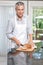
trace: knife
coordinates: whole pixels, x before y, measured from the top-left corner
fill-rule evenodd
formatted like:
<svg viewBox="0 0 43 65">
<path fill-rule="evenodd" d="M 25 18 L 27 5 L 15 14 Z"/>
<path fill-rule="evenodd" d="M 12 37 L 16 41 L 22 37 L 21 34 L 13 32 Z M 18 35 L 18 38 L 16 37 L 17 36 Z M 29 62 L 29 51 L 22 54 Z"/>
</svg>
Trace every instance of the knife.
<svg viewBox="0 0 43 65">
<path fill-rule="evenodd" d="M 25 46 L 22 44 L 20 44 L 20 46 Z"/>
</svg>

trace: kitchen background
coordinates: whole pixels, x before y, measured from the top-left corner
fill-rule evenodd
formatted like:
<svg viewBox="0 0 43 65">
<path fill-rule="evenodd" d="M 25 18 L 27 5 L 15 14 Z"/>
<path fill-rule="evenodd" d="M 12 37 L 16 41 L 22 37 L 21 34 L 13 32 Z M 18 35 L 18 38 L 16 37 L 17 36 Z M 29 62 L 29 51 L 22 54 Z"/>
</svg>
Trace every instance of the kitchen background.
<svg viewBox="0 0 43 65">
<path fill-rule="evenodd" d="M 24 2 L 25 6 L 25 16 L 26 14 L 29 15 L 29 21 L 31 21 L 33 25 L 33 38 L 34 44 L 35 42 L 38 47 L 37 51 L 38 50 L 39 50 L 42 45 L 43 47 L 43 0 L 41 1 L 42 0 L 38 1 L 32 0 L 34 1 L 30 0 L 32 1 L 28 0 L 21 0 Z M 6 34 L 6 30 L 9 18 L 10 19 L 14 14 L 15 16 L 15 11 L 14 7 L 16 2 L 18 1 L 22 1 L 20 0 L 15 0 L 17 1 L 13 0 L 8 0 L 10 1 L 6 0 L 8 1 L 4 0 L 6 1 L 2 0 L 4 1 L 0 0 L 0 56 L 6 56 L 7 54 L 8 49 L 10 46 L 10 41 L 7 39 Z"/>
</svg>

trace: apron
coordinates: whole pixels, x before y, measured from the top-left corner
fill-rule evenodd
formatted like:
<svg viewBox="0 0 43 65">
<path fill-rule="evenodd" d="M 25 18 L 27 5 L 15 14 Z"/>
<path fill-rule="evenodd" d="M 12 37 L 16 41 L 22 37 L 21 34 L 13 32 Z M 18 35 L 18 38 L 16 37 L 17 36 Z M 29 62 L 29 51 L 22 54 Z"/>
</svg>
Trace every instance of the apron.
<svg viewBox="0 0 43 65">
<path fill-rule="evenodd" d="M 13 32 L 12 34 L 15 36 L 13 37 L 15 37 L 19 40 L 21 40 L 19 41 L 23 44 L 27 43 L 28 39 L 27 41 L 27 19 L 26 18 L 21 21 L 19 21 L 15 18 L 13 26 L 14 26 Z M 8 53 L 8 65 L 31 65 L 31 61 L 32 62 L 29 58 L 29 57 L 26 53 L 22 52 L 20 52 L 20 53 L 14 56 L 15 55 L 9 55 Z M 11 47 L 12 48 L 16 48 L 17 46 L 15 42 L 13 41 L 12 40 Z M 10 60 L 9 62 L 9 57 L 11 57 Z M 16 25 L 14 25 L 14 24 L 15 24 Z"/>
<path fill-rule="evenodd" d="M 13 32 L 13 35 L 19 40 L 21 40 L 19 41 L 23 44 L 27 43 L 27 19 L 26 18 L 21 21 L 18 21 L 15 17 L 15 24 Z M 13 60 L 13 65 L 27 65 L 28 57 L 28 55 L 26 53 L 22 52 L 21 52 L 20 53 L 14 56 L 15 55 L 12 56 Z M 12 46 L 11 44 L 12 48 L 14 47 L 15 49 L 17 45 L 16 44 L 13 40 L 12 42 Z M 14 24 L 13 23 L 13 25 L 14 25 Z"/>
<path fill-rule="evenodd" d="M 17 21 L 17 19 L 15 19 L 15 24 L 14 33 L 13 33 L 15 37 L 19 40 L 20 40 L 21 43 L 24 44 L 27 42 L 27 23 L 26 25 L 27 21 L 28 20 L 24 19 L 21 21 Z M 14 61 L 14 65 L 27 65 L 27 54 L 23 52 L 21 52 L 15 56 L 13 56 Z M 16 44 L 15 42 L 15 46 L 16 48 Z"/>
<path fill-rule="evenodd" d="M 27 43 L 28 39 L 27 41 L 27 19 L 26 18 L 21 21 L 17 20 L 16 16 L 15 19 L 13 26 L 14 26 L 13 33 L 14 37 L 15 37 L 19 40 L 21 40 L 19 41 L 23 44 Z M 15 42 L 13 41 L 12 40 L 11 45 L 12 47 L 10 48 L 16 47 L 17 46 Z"/>
</svg>

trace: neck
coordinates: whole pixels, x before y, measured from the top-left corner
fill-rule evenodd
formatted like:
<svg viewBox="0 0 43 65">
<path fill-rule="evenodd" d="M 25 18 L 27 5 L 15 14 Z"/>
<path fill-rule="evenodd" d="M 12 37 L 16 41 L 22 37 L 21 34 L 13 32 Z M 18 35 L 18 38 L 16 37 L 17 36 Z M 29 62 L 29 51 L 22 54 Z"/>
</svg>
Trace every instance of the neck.
<svg viewBox="0 0 43 65">
<path fill-rule="evenodd" d="M 22 18 L 18 17 L 18 20 L 22 20 Z"/>
<path fill-rule="evenodd" d="M 24 16 L 20 17 L 17 15 L 17 19 L 20 20 L 22 20 L 22 17 Z"/>
</svg>

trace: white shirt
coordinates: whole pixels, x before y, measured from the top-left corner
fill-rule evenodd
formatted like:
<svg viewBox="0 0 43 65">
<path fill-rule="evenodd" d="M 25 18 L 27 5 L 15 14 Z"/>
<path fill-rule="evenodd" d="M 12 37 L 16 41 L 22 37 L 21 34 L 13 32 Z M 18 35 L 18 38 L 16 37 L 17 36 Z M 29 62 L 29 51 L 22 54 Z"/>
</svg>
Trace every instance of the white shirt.
<svg viewBox="0 0 43 65">
<path fill-rule="evenodd" d="M 32 34 L 32 26 L 30 21 L 29 21 L 27 16 L 23 16 L 22 20 L 18 20 L 17 17 L 18 16 L 14 16 L 13 18 L 9 20 L 7 30 L 7 36 L 9 39 L 13 37 L 15 37 L 19 40 L 20 40 L 21 43 L 24 44 L 28 41 L 28 37 L 27 36 L 28 34 Z M 16 44 L 14 41 L 11 41 L 11 48 L 14 48 Z"/>
</svg>

